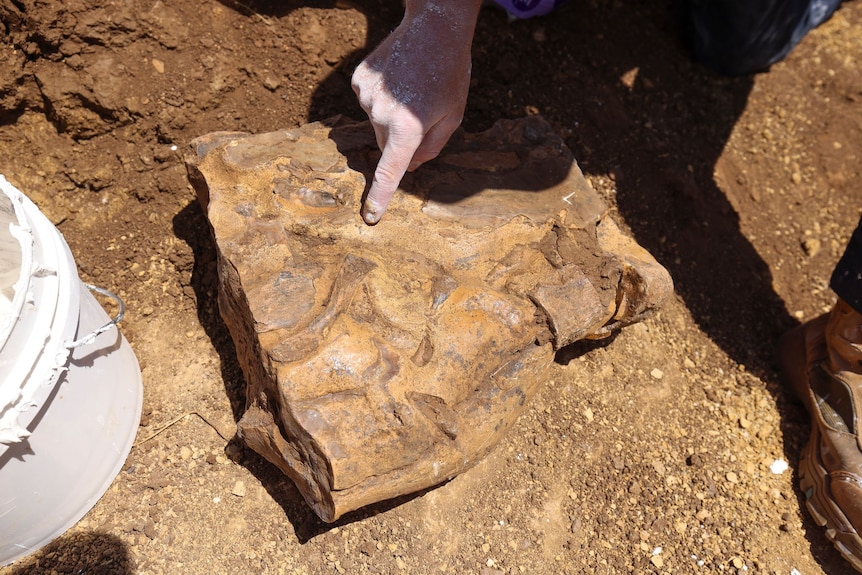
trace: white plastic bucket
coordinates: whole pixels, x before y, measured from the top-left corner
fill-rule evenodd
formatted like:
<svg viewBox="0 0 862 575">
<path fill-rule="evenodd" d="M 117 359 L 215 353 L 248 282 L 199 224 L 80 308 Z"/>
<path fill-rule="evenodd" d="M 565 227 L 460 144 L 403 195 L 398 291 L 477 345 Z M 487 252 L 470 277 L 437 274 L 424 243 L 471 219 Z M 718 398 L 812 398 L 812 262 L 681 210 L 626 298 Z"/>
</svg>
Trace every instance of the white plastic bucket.
<svg viewBox="0 0 862 575">
<path fill-rule="evenodd" d="M 87 288 L 99 290 L 80 282 L 73 257 L 62 235 L 24 194 L 0 177 L 0 392 L 0 565 L 8 564 L 40 548 L 70 528 L 93 507 L 120 471 L 131 448 L 141 418 L 142 384 L 139 364 L 127 341 L 115 327 L 121 316 L 111 320 Z"/>
</svg>

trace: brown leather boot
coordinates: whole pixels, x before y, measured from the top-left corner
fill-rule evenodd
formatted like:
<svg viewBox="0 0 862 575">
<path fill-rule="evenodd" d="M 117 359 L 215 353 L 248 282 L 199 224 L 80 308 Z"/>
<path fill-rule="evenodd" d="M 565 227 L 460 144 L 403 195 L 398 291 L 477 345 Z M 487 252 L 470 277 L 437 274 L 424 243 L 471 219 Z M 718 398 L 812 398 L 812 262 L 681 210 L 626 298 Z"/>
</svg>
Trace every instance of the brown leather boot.
<svg viewBox="0 0 862 575">
<path fill-rule="evenodd" d="M 812 433 L 800 459 L 800 486 L 806 497 L 806 505 L 817 523 L 826 527 L 826 535 L 857 571 L 862 572 L 862 472 L 862 436 L 860 432 L 862 411 L 862 315 L 840 299 L 831 312 L 804 324 L 785 335 L 779 345 L 779 361 L 784 378 L 812 415 Z"/>
</svg>

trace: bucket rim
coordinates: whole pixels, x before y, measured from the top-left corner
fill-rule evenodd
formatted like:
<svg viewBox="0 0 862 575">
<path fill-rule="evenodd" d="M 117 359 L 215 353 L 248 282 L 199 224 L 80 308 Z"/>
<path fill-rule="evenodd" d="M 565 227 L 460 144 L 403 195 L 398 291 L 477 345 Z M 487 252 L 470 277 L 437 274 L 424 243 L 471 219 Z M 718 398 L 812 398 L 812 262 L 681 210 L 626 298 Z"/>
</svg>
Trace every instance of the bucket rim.
<svg viewBox="0 0 862 575">
<path fill-rule="evenodd" d="M 12 287 L 14 292 L 9 314 L 7 320 L 0 324 L 0 353 L 6 344 L 23 307 L 28 291 L 30 279 L 30 274 L 27 270 L 32 269 L 33 261 L 33 241 L 32 232 L 23 203 L 23 193 L 9 183 L 4 176 L 0 173 L 0 190 L 10 201 L 17 221 L 9 225 L 9 233 L 18 243 L 20 247 L 21 259 L 18 278 Z"/>
<path fill-rule="evenodd" d="M 30 275 L 24 304 L 7 341 L 0 353 L 0 452 L 1 456 L 10 445 L 20 442 L 31 434 L 30 426 L 42 410 L 46 399 L 63 372 L 67 371 L 70 349 L 64 344 L 75 336 L 80 304 L 79 278 L 73 256 L 61 233 L 26 195 L 3 179 L 0 186 L 16 195 L 22 207 L 23 218 L 33 245 L 31 266 L 22 272 Z"/>
</svg>

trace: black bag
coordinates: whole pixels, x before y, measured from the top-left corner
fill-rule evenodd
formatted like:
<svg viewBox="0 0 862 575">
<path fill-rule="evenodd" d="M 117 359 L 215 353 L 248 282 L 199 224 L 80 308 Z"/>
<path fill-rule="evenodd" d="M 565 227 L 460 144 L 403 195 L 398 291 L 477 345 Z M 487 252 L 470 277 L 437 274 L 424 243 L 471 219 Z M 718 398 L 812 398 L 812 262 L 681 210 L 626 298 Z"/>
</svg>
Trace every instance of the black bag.
<svg viewBox="0 0 862 575">
<path fill-rule="evenodd" d="M 807 32 L 826 21 L 840 5 L 841 0 L 675 0 L 675 8 L 681 22 L 683 35 L 695 60 L 725 75 L 742 75 L 762 70 L 785 57 Z"/>
</svg>

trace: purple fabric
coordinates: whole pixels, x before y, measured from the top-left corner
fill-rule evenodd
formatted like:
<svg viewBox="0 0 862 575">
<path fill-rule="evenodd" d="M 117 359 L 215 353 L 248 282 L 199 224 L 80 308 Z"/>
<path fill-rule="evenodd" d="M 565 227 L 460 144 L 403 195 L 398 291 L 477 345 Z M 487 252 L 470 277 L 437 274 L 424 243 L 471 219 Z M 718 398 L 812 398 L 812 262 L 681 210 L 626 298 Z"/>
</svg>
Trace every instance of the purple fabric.
<svg viewBox="0 0 862 575">
<path fill-rule="evenodd" d="M 568 0 L 494 0 L 494 2 L 503 8 L 513 17 L 521 19 L 525 19 L 537 16 L 541 16 L 549 13 L 567 1 Z"/>
</svg>

